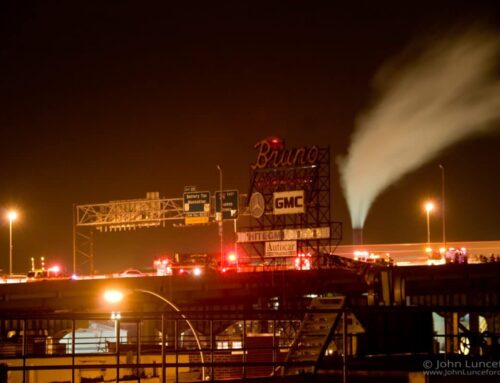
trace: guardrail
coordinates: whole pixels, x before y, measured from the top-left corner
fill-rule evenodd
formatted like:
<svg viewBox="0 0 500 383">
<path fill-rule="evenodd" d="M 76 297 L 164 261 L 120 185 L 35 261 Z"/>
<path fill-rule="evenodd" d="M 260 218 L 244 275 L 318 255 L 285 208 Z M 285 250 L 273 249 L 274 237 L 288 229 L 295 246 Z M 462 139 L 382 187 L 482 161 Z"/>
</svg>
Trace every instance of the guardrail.
<svg viewBox="0 0 500 383">
<path fill-rule="evenodd" d="M 139 381 L 191 381 L 256 378 L 273 376 L 284 366 L 311 367 L 313 363 L 306 361 L 287 362 L 286 357 L 306 313 L 342 312 L 339 310 L 306 310 L 298 311 L 262 310 L 226 311 L 176 313 L 170 312 L 143 313 L 123 312 L 118 319 L 111 319 L 109 314 L 47 314 L 0 317 L 3 332 L 0 347 L 0 361 L 9 374 L 9 383 L 26 382 L 93 382 L 132 379 Z M 336 329 L 317 370 L 332 371 L 376 368 L 372 362 L 378 358 L 398 358 L 402 355 L 412 358 L 454 356 L 481 358 L 500 358 L 500 330 L 498 325 L 500 318 L 500 308 L 496 307 L 480 311 L 476 308 L 462 308 L 460 314 L 449 307 L 360 307 L 345 310 L 355 314 L 364 328 L 364 332 L 348 332 L 344 337 L 342 325 Z M 185 323 L 186 318 L 190 320 L 200 340 L 200 350 L 191 330 Z"/>
</svg>

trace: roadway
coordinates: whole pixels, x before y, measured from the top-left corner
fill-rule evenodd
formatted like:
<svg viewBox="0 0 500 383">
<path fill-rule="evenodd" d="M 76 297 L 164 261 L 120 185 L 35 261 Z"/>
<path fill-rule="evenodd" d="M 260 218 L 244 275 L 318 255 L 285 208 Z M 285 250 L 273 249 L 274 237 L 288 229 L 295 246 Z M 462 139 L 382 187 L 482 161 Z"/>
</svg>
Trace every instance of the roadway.
<svg viewBox="0 0 500 383">
<path fill-rule="evenodd" d="M 334 254 L 345 257 L 352 258 L 355 250 L 362 250 L 377 254 L 383 254 L 388 253 L 393 258 L 397 265 L 403 266 L 410 265 L 426 265 L 427 257 L 425 250 L 427 243 L 405 243 L 401 244 L 365 244 L 356 246 L 354 245 L 341 245 L 331 248 Z M 469 256 L 469 260 L 473 262 L 481 255 L 489 257 L 492 253 L 496 256 L 500 256 L 500 241 L 464 241 L 460 242 L 447 242 L 446 247 L 460 248 L 465 247 Z M 432 249 L 437 250 L 443 246 L 442 242 L 433 242 L 429 245 Z"/>
<path fill-rule="evenodd" d="M 52 312 L 62 310 L 85 312 L 99 311 L 103 302 L 102 295 L 106 289 L 121 289 L 130 291 L 136 289 L 149 290 L 170 299 L 185 310 L 210 309 L 214 306 L 227 309 L 232 306 L 242 309 L 249 309 L 257 303 L 279 297 L 283 303 L 284 300 L 294 301 L 309 294 L 325 294 L 333 292 L 349 295 L 362 295 L 366 290 L 366 283 L 363 276 L 354 270 L 329 269 L 308 271 L 290 270 L 254 272 L 209 273 L 199 276 L 188 275 L 150 276 L 127 278 L 106 278 L 75 280 L 48 280 L 25 283 L 13 283 L 0 285 L 0 313 L 20 311 Z M 147 303 L 141 298 L 140 304 Z"/>
<path fill-rule="evenodd" d="M 124 278 L 48 280 L 32 282 L 0 285 L 0 315 L 8 315 L 18 312 L 93 312 L 102 310 L 102 296 L 104 291 L 111 288 L 129 291 L 138 290 L 149 290 L 171 300 L 184 310 L 227 310 L 234 309 L 251 310 L 255 307 L 266 307 L 271 302 L 279 302 L 280 307 L 300 307 L 307 303 L 307 297 L 314 295 L 341 294 L 348 297 L 352 305 L 367 305 L 366 296 L 373 296 L 372 305 L 383 301 L 385 305 L 399 305 L 407 303 L 407 299 L 418 299 L 411 304 L 428 304 L 466 305 L 497 306 L 500 302 L 500 262 L 485 264 L 391 267 L 362 263 L 346 268 L 333 267 L 319 270 L 286 270 L 230 273 L 224 274 L 214 272 L 199 276 L 187 275 Z M 158 311 L 157 303 L 152 303 L 136 296 L 130 299 L 130 304 L 137 305 L 153 304 Z"/>
</svg>

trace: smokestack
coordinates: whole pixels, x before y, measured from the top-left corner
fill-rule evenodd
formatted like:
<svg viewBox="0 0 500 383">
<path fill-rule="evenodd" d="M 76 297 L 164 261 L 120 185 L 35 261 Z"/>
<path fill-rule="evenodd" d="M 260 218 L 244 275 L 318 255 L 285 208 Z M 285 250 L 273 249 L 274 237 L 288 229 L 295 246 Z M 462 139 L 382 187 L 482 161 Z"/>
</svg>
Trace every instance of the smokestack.
<svg viewBox="0 0 500 383">
<path fill-rule="evenodd" d="M 500 117 L 500 80 L 498 74 L 498 56 L 500 52 L 500 38 L 498 32 L 486 29 L 472 29 L 457 33 L 451 33 L 440 39 L 433 39 L 434 43 L 424 50 L 422 44 L 414 46 L 415 50 L 408 50 L 400 57 L 381 69 L 374 82 L 376 94 L 381 97 L 377 103 L 372 103 L 372 109 L 367 111 L 356 119 L 356 129 L 346 158 L 340 160 L 341 180 L 351 217 L 352 226 L 358 228 L 363 227 L 371 206 L 378 196 L 392 184 L 405 175 L 416 170 L 459 141 L 500 126 L 496 122 Z"/>
<path fill-rule="evenodd" d="M 353 228 L 353 232 L 352 241 L 353 245 L 358 246 L 363 245 L 363 228 Z"/>
</svg>

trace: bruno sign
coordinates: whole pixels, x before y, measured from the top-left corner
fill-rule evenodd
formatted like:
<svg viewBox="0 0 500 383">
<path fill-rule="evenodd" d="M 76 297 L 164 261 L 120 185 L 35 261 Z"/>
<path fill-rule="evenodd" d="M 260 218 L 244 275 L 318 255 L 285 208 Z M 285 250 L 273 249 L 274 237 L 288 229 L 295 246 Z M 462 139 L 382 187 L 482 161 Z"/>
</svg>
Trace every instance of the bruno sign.
<svg viewBox="0 0 500 383">
<path fill-rule="evenodd" d="M 251 166 L 252 170 L 267 168 L 292 167 L 296 167 L 308 165 L 313 165 L 317 163 L 319 154 L 319 150 L 317 146 L 313 146 L 309 148 L 303 147 L 295 149 L 273 149 L 267 140 L 264 140 L 257 143 L 253 148 L 258 149 L 257 159 Z"/>
</svg>

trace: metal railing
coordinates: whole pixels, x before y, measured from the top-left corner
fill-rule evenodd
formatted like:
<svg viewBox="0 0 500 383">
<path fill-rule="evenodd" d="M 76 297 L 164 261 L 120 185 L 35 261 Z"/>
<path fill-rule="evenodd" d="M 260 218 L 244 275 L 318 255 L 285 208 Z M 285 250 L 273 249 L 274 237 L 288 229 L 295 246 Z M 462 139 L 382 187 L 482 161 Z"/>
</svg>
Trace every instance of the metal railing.
<svg viewBox="0 0 500 383">
<path fill-rule="evenodd" d="M 152 379 L 159 382 L 240 379 L 271 376 L 282 367 L 298 366 L 309 367 L 315 363 L 306 361 L 286 362 L 286 356 L 292 344 L 305 313 L 323 310 L 283 311 L 276 310 L 260 311 L 251 310 L 244 312 L 220 311 L 174 313 L 170 312 L 144 313 L 121 313 L 120 320 L 111 320 L 108 314 L 34 314 L 0 319 L 4 331 L 0 347 L 0 361 L 8 371 L 10 383 L 24 382 L 51 381 L 65 382 L 110 381 L 129 379 L 141 380 Z M 450 355 L 491 358 L 500 356 L 500 329 L 495 327 L 500 321 L 500 310 L 475 312 L 488 323 L 488 330 L 475 331 L 463 319 L 472 309 L 457 314 L 458 324 L 447 323 L 445 327 L 454 328 L 456 332 L 441 333 L 434 330 L 435 323 L 420 334 L 427 334 L 423 342 L 404 349 L 395 339 L 404 336 L 393 329 L 392 333 L 376 334 L 379 328 L 372 323 L 387 321 L 391 317 L 409 318 L 451 312 L 450 308 L 406 307 L 394 308 L 367 307 L 346 310 L 357 315 L 364 327 L 364 333 L 343 332 L 343 325 L 337 328 L 318 367 L 326 370 L 337 369 L 372 368 L 370 363 L 377 358 L 389 358 Z M 201 351 L 191 330 L 186 324 L 186 317 L 191 321 L 200 341 Z M 51 328 L 38 328 L 40 324 L 52 324 Z M 402 319 L 408 326 L 412 324 L 411 319 Z M 407 332 L 418 330 L 407 328 Z M 64 331 L 55 331 L 63 327 Z"/>
</svg>

